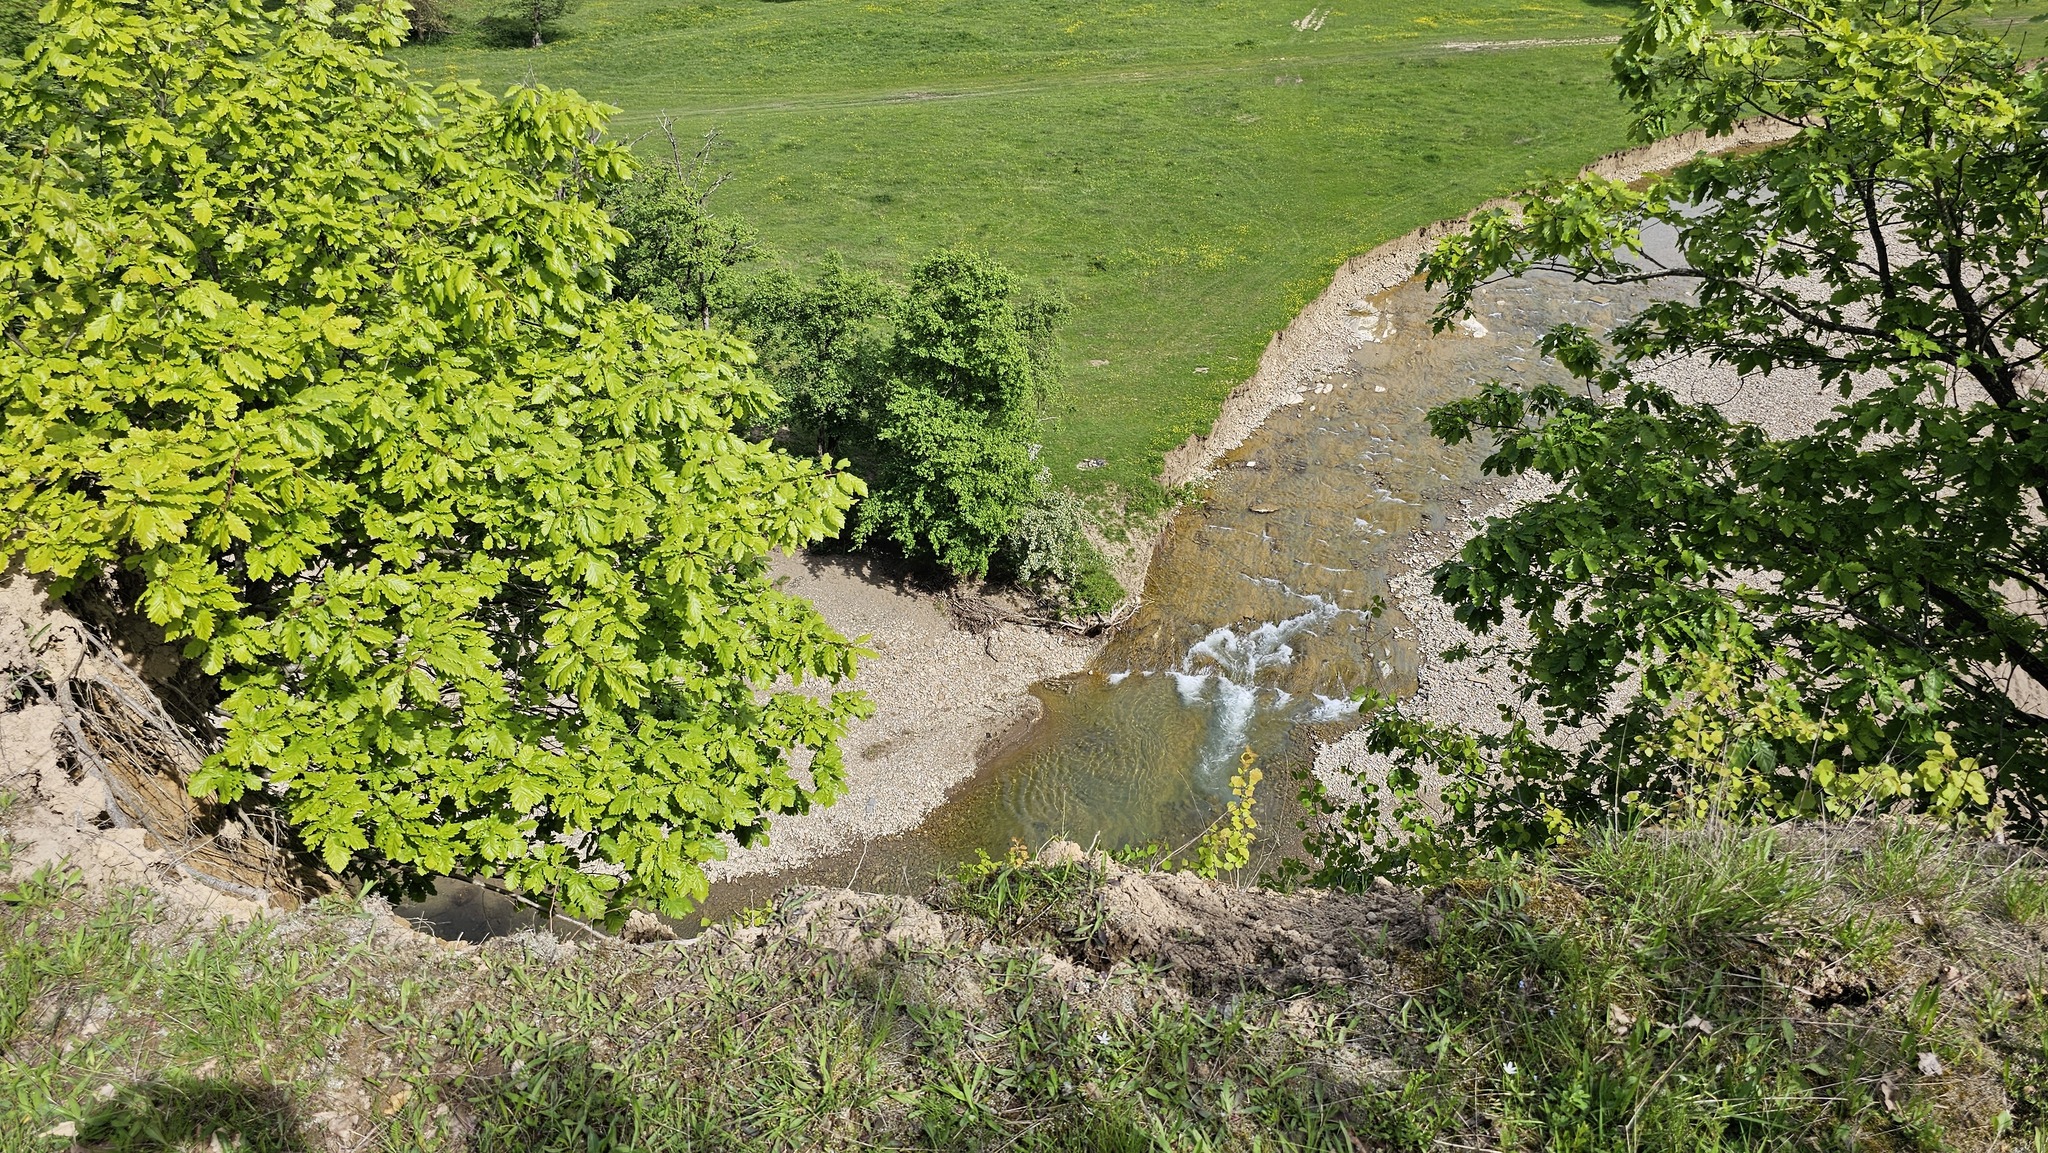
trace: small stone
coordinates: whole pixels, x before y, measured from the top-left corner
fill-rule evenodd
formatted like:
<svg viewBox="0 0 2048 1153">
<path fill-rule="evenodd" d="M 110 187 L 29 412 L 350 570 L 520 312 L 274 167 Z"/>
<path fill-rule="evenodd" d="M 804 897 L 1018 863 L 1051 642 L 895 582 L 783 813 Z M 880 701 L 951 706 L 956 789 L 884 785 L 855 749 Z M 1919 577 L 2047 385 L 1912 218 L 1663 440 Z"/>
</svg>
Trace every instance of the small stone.
<svg viewBox="0 0 2048 1153">
<path fill-rule="evenodd" d="M 643 910 L 635 910 L 629 913 L 620 933 L 621 939 L 632 944 L 644 944 L 678 939 L 678 934 L 674 929 L 652 914 Z"/>
<path fill-rule="evenodd" d="M 1039 853 L 1041 863 L 1048 866 L 1076 865 L 1086 862 L 1086 851 L 1077 843 L 1065 840 L 1056 840 L 1047 844 Z"/>
<path fill-rule="evenodd" d="M 1929 1051 L 1924 1051 L 1917 1054 L 1917 1067 L 1920 1075 L 1930 1077 L 1943 1075 L 1944 1067 L 1937 1053 Z"/>
<path fill-rule="evenodd" d="M 78 1132 L 76 1123 L 72 1121 L 63 1121 L 44 1131 L 41 1135 L 46 1138 L 75 1138 Z"/>
</svg>

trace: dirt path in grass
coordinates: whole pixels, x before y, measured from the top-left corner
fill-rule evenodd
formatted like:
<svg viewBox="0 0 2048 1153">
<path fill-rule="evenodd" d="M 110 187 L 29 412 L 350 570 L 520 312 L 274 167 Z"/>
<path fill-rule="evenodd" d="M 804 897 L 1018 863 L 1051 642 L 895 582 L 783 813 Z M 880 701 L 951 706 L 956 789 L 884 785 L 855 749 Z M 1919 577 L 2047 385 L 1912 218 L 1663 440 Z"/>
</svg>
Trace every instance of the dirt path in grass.
<svg viewBox="0 0 2048 1153">
<path fill-rule="evenodd" d="M 756 113 L 809 113 L 881 106 L 1024 96 L 1083 87 L 1184 81 L 1198 78 L 1280 71 L 1297 71 L 1305 67 L 1349 66 L 1407 58 L 1479 51 L 1513 51 L 1617 43 L 1618 37 L 1387 43 L 1367 49 L 1323 53 L 1297 50 L 1283 56 L 1238 61 L 1061 74 L 1056 79 L 1000 80 L 941 88 L 887 89 L 862 92 L 818 93 L 713 105 L 669 106 L 657 111 L 619 113 L 610 122 L 614 127 L 653 122 L 664 116 L 685 119 L 716 119 Z"/>
</svg>

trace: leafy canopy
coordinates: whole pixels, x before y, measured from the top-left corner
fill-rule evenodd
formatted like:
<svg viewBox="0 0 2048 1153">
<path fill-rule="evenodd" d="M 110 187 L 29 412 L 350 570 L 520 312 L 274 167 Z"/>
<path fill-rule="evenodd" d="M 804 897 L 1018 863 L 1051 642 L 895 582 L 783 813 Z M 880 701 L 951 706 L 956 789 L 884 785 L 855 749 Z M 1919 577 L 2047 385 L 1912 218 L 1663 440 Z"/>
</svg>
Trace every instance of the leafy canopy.
<svg viewBox="0 0 2048 1153">
<path fill-rule="evenodd" d="M 969 250 L 952 250 L 933 255 L 914 268 L 898 311 L 896 331 L 874 391 L 878 402 L 871 418 L 874 461 L 870 494 L 858 508 L 854 543 L 880 537 L 957 574 L 983 577 L 1037 488 L 1032 435 L 1052 377 L 1050 341 L 1063 307 L 1057 300 L 1023 297 L 1008 269 Z"/>
<path fill-rule="evenodd" d="M 784 397 L 790 436 L 796 442 L 824 454 L 851 453 L 869 442 L 866 410 L 875 395 L 881 365 L 892 337 L 900 293 L 874 273 L 848 264 L 840 252 L 827 253 L 814 280 L 807 284 L 786 269 L 771 269 L 752 279 L 738 298 L 735 321 L 759 351 L 761 368 L 773 380 Z"/>
<path fill-rule="evenodd" d="M 1581 754 L 1548 745 L 1525 725 L 1501 739 L 1427 731 L 1399 718 L 1382 719 L 1381 744 L 1468 783 L 1476 800 L 1465 828 L 1510 844 L 1542 839 L 1572 821 L 1689 806 L 1731 774 L 1768 813 L 1812 812 L 1848 797 L 1983 814 L 1997 806 L 2036 829 L 2048 814 L 2048 661 L 2041 606 L 2048 591 L 2048 406 L 2039 375 L 2048 307 L 2048 88 L 2011 48 L 1963 23 L 1970 4 L 1861 0 L 1647 0 L 1632 20 L 1613 61 L 1642 139 L 1763 116 L 1799 130 L 1779 147 L 1696 160 L 1641 188 L 1592 177 L 1550 186 L 1443 243 L 1426 262 L 1431 281 L 1447 289 L 1437 323 L 1452 323 L 1490 277 L 1542 268 L 1597 282 L 1666 282 L 1681 289 L 1606 336 L 1561 326 L 1542 345 L 1582 387 L 1492 385 L 1431 415 L 1440 437 L 1491 439 L 1490 472 L 1544 475 L 1557 491 L 1493 522 L 1434 578 L 1460 620 L 1484 632 L 1526 613 L 1534 641 L 1513 663 L 1548 722 L 1593 723 L 1602 737 Z M 1812 433 L 1778 434 L 1683 400 L 1657 380 L 1661 363 L 1695 355 L 1747 375 L 1808 374 L 1841 400 Z M 1666 263 L 1642 251 L 1648 228 L 1674 232 L 1679 256 Z"/>
<path fill-rule="evenodd" d="M 640 300 L 706 329 L 712 328 L 713 311 L 731 294 L 732 271 L 757 255 L 758 242 L 751 228 L 737 218 L 712 214 L 709 201 L 725 177 L 712 178 L 708 171 L 716 134 L 708 135 L 694 155 L 686 156 L 668 121 L 661 125 L 668 147 L 666 157 L 638 172 L 634 178 L 605 189 L 602 198 L 611 220 L 629 236 L 612 258 L 617 294 Z"/>
<path fill-rule="evenodd" d="M 982 577 L 1014 547 L 1013 533 L 1044 489 L 1033 442 L 1057 374 L 1052 341 L 1066 304 L 1056 295 L 1025 292 L 1005 266 L 968 249 L 937 252 L 915 266 L 900 290 L 830 253 L 810 285 L 779 269 L 752 278 L 733 315 L 762 346 L 764 362 L 787 397 L 792 440 L 849 458 L 871 487 L 855 514 L 852 542 L 886 541 L 913 559 L 930 562 L 957 575 Z"/>
<path fill-rule="evenodd" d="M 1085 532 L 1079 501 L 1047 484 L 1031 444 L 1057 370 L 1052 338 L 1065 309 L 1059 296 L 1021 292 L 1010 270 L 970 250 L 942 251 L 919 263 L 902 289 L 830 252 L 808 283 L 784 267 L 747 268 L 765 253 L 744 220 L 710 212 L 710 199 L 724 180 L 709 171 L 714 136 L 688 158 L 666 122 L 667 160 L 603 192 L 613 219 L 630 237 L 612 259 L 617 292 L 709 328 L 718 320 L 746 334 L 761 354 L 761 366 L 785 398 L 783 433 L 791 443 L 828 456 L 844 455 L 872 489 L 856 513 L 852 544 L 885 541 L 908 556 L 960 575 L 985 576 L 994 568 L 1039 590 L 1061 610 L 1106 611 L 1123 593 Z"/>
<path fill-rule="evenodd" d="M 363 4 L 346 16 L 246 0 L 55 0 L 54 22 L 19 73 L 0 73 L 0 407 L 0 564 L 20 561 L 65 587 L 120 572 L 139 584 L 137 607 L 223 683 L 224 740 L 193 785 L 225 799 L 269 791 L 328 864 L 404 885 L 449 872 L 491 873 L 585 915 L 640 901 L 678 912 L 706 889 L 700 861 L 841 790 L 836 737 L 863 705 L 855 694 L 791 691 L 783 679 L 848 677 L 856 652 L 804 602 L 769 587 L 764 556 L 840 530 L 860 482 L 738 435 L 766 419 L 774 399 L 733 340 L 680 329 L 645 305 L 614 302 L 606 266 L 621 236 L 600 211 L 593 187 L 628 175 L 626 151 L 601 137 L 607 111 L 572 94 L 528 86 L 496 100 L 468 83 L 426 87 L 382 55 L 405 31 L 399 6 Z"/>
</svg>

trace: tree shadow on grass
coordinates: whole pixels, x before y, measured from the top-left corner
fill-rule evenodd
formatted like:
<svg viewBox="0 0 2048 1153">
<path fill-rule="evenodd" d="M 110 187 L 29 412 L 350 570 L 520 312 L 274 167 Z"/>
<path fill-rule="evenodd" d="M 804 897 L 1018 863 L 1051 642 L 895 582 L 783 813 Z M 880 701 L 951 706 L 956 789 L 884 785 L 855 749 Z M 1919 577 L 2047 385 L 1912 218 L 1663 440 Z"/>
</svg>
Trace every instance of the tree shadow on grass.
<svg viewBox="0 0 2048 1153">
<path fill-rule="evenodd" d="M 605 1153 L 642 1148 L 642 1110 L 630 1085 L 615 1070 L 597 1063 L 582 1044 L 558 1042 L 540 1050 L 527 1049 L 507 1068 L 441 1080 L 438 1095 L 455 1105 L 458 1130 L 472 1149 L 515 1151 L 519 1153 Z"/>
<path fill-rule="evenodd" d="M 558 1041 L 540 1048 L 520 1044 L 502 1051 L 509 1062 L 459 1076 L 439 1078 L 425 1096 L 412 1099 L 421 1116 L 437 1104 L 453 1106 L 445 1123 L 427 1122 L 463 1148 L 512 1153 L 608 1153 L 641 1148 L 644 1107 L 636 1101 L 632 1086 L 611 1068 L 596 1063 L 585 1045 Z M 302 1131 L 291 1094 L 275 1086 L 178 1076 L 133 1083 L 93 1109 L 76 1128 L 79 1146 L 107 1153 L 153 1153 L 219 1147 L 254 1153 L 311 1153 L 316 1146 Z"/>
<path fill-rule="evenodd" d="M 238 1147 L 251 1153 L 306 1153 L 311 1147 L 302 1140 L 291 1097 L 275 1087 L 222 1080 L 175 1077 L 135 1083 L 123 1088 L 110 1100 L 96 1107 L 78 1126 L 77 1139 L 87 1148 L 125 1153 L 202 1147 L 217 1137 L 223 1146 L 238 1139 Z"/>
<path fill-rule="evenodd" d="M 532 21 L 509 15 L 488 15 L 475 20 L 474 25 L 476 38 L 486 46 L 504 49 L 527 49 L 532 47 L 533 28 Z M 576 39 L 574 31 L 551 22 L 544 27 L 543 41 L 547 46 Z"/>
</svg>

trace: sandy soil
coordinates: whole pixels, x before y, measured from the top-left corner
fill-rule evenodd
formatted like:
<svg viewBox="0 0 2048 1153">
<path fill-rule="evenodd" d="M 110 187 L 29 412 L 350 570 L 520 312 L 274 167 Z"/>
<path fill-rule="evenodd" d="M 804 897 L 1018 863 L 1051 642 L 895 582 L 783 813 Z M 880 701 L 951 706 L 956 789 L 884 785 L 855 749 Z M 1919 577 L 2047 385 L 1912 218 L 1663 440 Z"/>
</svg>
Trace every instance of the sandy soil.
<svg viewBox="0 0 2048 1153">
<path fill-rule="evenodd" d="M 739 851 L 706 869 L 717 880 L 789 868 L 880 836 L 913 828 L 975 771 L 978 749 L 1037 716 L 1041 705 L 1027 690 L 1033 683 L 1084 669 L 1100 643 L 1011 624 L 975 636 L 953 625 L 941 596 L 908 583 L 863 557 L 807 554 L 776 559 L 773 572 L 786 590 L 811 599 L 828 621 L 847 636 L 864 636 L 876 655 L 863 661 L 853 686 L 867 692 L 877 711 L 871 719 L 855 724 L 843 744 L 848 790 L 837 804 L 810 814 L 774 821 L 768 846 Z"/>
<path fill-rule="evenodd" d="M 34 583 L 17 571 L 0 576 L 0 793 L 8 798 L 0 823 L 13 847 L 5 874 L 11 880 L 25 879 L 41 868 L 62 866 L 77 870 L 83 883 L 95 889 L 148 885 L 163 895 L 169 907 L 184 915 L 245 921 L 265 907 L 207 886 L 188 877 L 154 836 L 141 827 L 109 828 L 112 803 L 103 784 L 79 771 L 64 753 L 62 716 L 57 706 L 6 691 L 20 676 L 41 675 L 47 684 L 91 659 L 76 639 L 79 622 L 47 600 Z"/>
</svg>

